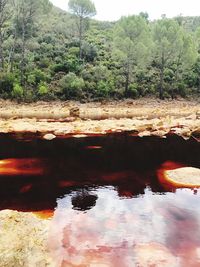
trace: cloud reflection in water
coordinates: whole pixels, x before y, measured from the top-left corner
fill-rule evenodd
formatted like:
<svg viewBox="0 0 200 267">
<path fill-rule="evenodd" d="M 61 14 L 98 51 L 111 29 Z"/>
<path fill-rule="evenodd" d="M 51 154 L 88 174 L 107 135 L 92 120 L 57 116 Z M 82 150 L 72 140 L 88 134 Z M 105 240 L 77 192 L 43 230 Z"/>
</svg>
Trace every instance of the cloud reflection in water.
<svg viewBox="0 0 200 267">
<path fill-rule="evenodd" d="M 97 195 L 99 199 L 95 198 L 96 205 L 87 211 L 73 209 L 73 203 L 77 196 L 77 193 L 67 195 L 63 198 L 58 200 L 58 205 L 53 218 L 52 222 L 49 242 L 52 255 L 55 260 L 57 266 L 82 266 L 80 267 L 93 266 L 129 267 L 136 266 L 178 266 L 182 267 L 191 266 L 200 266 L 200 260 L 199 256 L 200 246 L 200 212 L 196 208 L 200 203 L 200 199 L 198 194 L 194 195 L 190 189 L 179 190 L 175 193 L 157 194 L 152 193 L 148 187 L 145 191 L 145 194 L 131 199 L 119 198 L 116 190 L 112 187 L 102 187 L 84 194 L 88 197 Z M 80 198 L 81 191 L 78 196 Z"/>
</svg>

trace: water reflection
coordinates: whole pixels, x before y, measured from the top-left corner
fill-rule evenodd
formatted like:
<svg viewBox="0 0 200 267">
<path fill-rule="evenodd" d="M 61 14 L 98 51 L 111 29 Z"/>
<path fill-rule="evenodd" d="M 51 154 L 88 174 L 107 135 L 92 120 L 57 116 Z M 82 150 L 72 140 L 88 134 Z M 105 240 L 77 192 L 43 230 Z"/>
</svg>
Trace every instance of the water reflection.
<svg viewBox="0 0 200 267">
<path fill-rule="evenodd" d="M 168 186 L 160 179 L 158 174 L 169 168 L 178 168 L 177 162 L 181 162 L 187 166 L 199 167 L 199 144 L 191 140 L 186 141 L 176 137 L 170 137 L 166 139 L 133 137 L 127 134 L 109 136 L 57 139 L 50 142 L 45 140 L 35 140 L 31 142 L 5 137 L 0 140 L 1 153 L 0 168 L 0 209 L 10 209 L 35 212 L 39 216 L 46 218 L 52 217 L 49 239 L 49 247 L 55 262 L 55 267 L 68 267 L 72 266 L 85 267 L 164 267 L 193 267 L 200 266 L 200 230 L 199 189 L 195 191 L 176 189 Z"/>
<path fill-rule="evenodd" d="M 73 193 L 57 200 L 57 207 L 52 220 L 49 243 L 51 252 L 57 266 L 67 267 L 70 266 L 79 266 L 83 267 L 92 266 L 126 267 L 139 266 L 143 267 L 150 266 L 170 266 L 177 267 L 200 266 L 200 211 L 196 208 L 200 203 L 199 195 L 200 191 L 195 194 L 189 189 L 179 189 L 175 193 L 155 194 L 147 187 L 144 195 L 139 195 L 134 198 L 120 198 L 114 186 L 101 187 L 85 192 Z M 85 202 L 85 196 L 93 205 L 95 200 L 96 206 L 89 205 L 83 212 L 81 201 Z"/>
<path fill-rule="evenodd" d="M 11 159 L 6 159 L 0 160 L 0 176 L 16 176 L 18 175 L 23 176 L 27 175 L 32 176 L 40 175 L 44 174 L 44 170 L 42 166 L 41 165 L 41 160 L 37 158 L 23 158 L 19 159 L 13 158 L 9 158 Z"/>
<path fill-rule="evenodd" d="M 97 204 L 96 203 L 96 202 L 98 198 L 96 194 L 92 193 L 92 194 L 86 190 L 84 189 L 80 190 L 82 191 L 76 193 L 72 196 L 71 200 L 73 207 L 74 211 L 75 210 L 85 211 L 90 209 Z"/>
</svg>

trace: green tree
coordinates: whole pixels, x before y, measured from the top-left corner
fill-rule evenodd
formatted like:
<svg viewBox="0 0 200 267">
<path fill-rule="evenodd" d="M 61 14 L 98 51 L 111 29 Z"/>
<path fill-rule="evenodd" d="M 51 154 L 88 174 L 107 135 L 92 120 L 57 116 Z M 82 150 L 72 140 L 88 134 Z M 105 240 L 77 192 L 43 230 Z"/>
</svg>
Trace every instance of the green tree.
<svg viewBox="0 0 200 267">
<path fill-rule="evenodd" d="M 173 19 L 167 19 L 165 15 L 161 20 L 152 22 L 148 18 L 148 14 L 143 12 L 136 16 L 125 17 L 116 22 L 103 22 L 89 19 L 96 13 L 92 0 L 70 0 L 69 5 L 71 14 L 52 6 L 48 0 L 0 0 L 0 96 L 4 98 L 14 98 L 23 101 L 33 101 L 39 98 L 45 100 L 58 98 L 63 99 L 87 99 L 120 98 L 127 97 L 136 98 L 151 94 L 155 96 L 160 92 L 160 97 L 174 97 L 178 94 L 185 96 L 200 92 L 200 17 L 186 17 L 180 16 Z"/>
<path fill-rule="evenodd" d="M 159 95 L 160 99 L 164 99 L 164 79 L 165 79 L 164 75 L 167 68 L 171 68 L 174 72 L 173 76 L 174 84 L 178 81 L 180 73 L 191 66 L 195 59 L 196 55 L 195 48 L 190 35 L 185 32 L 176 20 L 164 18 L 157 21 L 153 28 L 153 35 L 155 44 L 153 65 L 159 70 Z M 173 92 L 174 88 L 171 89 Z"/>
<path fill-rule="evenodd" d="M 146 12 L 140 12 L 139 15 L 140 16 L 144 18 L 148 23 L 149 20 L 149 14 Z"/>
<path fill-rule="evenodd" d="M 198 57 L 196 62 L 194 66 L 194 72 L 196 77 L 197 83 L 198 91 L 200 94 L 200 26 L 196 29 L 195 36 L 196 45 L 198 53 Z"/>
<path fill-rule="evenodd" d="M 84 39 L 84 34 L 87 27 L 88 18 L 90 18 L 95 15 L 96 15 L 96 9 L 94 3 L 89 0 L 69 0 L 68 6 L 71 13 L 75 15 L 76 17 L 76 23 L 78 32 L 79 46 L 79 58 L 82 59 L 82 43 Z"/>
<path fill-rule="evenodd" d="M 177 91 L 184 96 L 185 93 L 181 90 L 184 90 L 185 85 L 183 79 L 184 81 L 184 76 L 192 67 L 196 61 L 198 55 L 197 52 L 195 45 L 194 39 L 193 39 L 191 34 L 186 32 L 181 28 L 180 27 L 179 42 L 179 46 L 177 46 L 177 49 L 176 54 L 173 60 L 173 65 L 174 73 L 172 87 L 171 89 L 172 93 L 172 99 L 174 96 L 174 91 Z"/>
<path fill-rule="evenodd" d="M 8 21 L 10 17 L 9 10 L 8 0 L 0 0 L 0 68 L 3 69 L 4 69 L 4 56 L 3 45 L 5 40 L 6 34 L 6 30 Z"/>
<path fill-rule="evenodd" d="M 19 39 L 20 51 L 20 56 L 21 58 L 19 66 L 20 70 L 21 78 L 21 84 L 25 86 L 25 75 L 27 60 L 26 62 L 27 43 L 33 36 L 37 29 L 36 26 L 37 19 L 39 14 L 43 11 L 47 12 L 48 3 L 50 7 L 50 5 L 48 0 L 13 0 L 14 12 L 14 28 L 15 40 Z"/>
<path fill-rule="evenodd" d="M 139 69 L 144 69 L 148 65 L 149 61 L 150 63 L 152 42 L 149 28 L 145 18 L 139 16 L 131 16 L 127 17 L 123 17 L 119 22 L 116 27 L 114 31 L 114 44 L 113 56 L 117 59 L 121 66 L 123 71 L 123 75 L 125 78 L 125 95 L 128 96 L 129 92 L 129 86 L 131 82 L 133 82 L 134 73 Z"/>
</svg>

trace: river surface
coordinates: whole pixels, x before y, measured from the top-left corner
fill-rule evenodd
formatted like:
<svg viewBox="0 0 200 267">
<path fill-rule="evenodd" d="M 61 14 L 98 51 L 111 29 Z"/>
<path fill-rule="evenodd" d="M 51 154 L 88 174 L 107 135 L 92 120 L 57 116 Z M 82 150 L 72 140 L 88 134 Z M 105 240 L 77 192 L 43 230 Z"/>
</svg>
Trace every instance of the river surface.
<svg viewBox="0 0 200 267">
<path fill-rule="evenodd" d="M 123 134 L 62 139 L 56 139 L 52 141 L 42 140 L 36 136 L 1 136 L 0 141 L 0 208 L 39 213 L 47 216 L 51 219 L 48 245 L 51 255 L 55 262 L 55 266 L 68 267 L 72 266 L 87 267 L 158 267 L 162 266 L 171 267 L 196 267 L 200 265 L 200 189 L 186 189 L 167 188 L 159 182 L 158 175 L 167 166 L 173 168 L 184 166 L 200 167 L 200 144 L 191 139 L 186 141 L 176 136 L 168 136 L 165 140 L 155 137 L 141 138 L 128 134 Z"/>
</svg>

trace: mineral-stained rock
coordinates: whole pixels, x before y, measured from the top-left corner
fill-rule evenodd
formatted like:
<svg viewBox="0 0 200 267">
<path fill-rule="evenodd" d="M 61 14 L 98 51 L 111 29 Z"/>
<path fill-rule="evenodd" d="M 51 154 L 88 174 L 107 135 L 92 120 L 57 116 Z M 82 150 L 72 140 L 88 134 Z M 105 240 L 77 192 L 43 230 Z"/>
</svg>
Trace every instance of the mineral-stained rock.
<svg viewBox="0 0 200 267">
<path fill-rule="evenodd" d="M 183 167 L 181 168 L 174 169 L 172 170 L 168 170 L 164 171 L 163 176 L 167 183 L 169 183 L 175 186 L 176 187 L 189 187 L 191 188 L 200 187 L 200 169 L 191 167 Z"/>
<path fill-rule="evenodd" d="M 80 113 L 80 111 L 78 107 L 74 107 L 70 109 L 70 116 L 74 117 L 78 117 Z"/>
<path fill-rule="evenodd" d="M 40 267 L 56 267 L 52 262 L 47 249 L 48 232 L 50 221 L 38 218 L 34 214 L 30 213 L 25 213 L 12 211 L 8 210 L 0 211 L 0 267 Z"/>
</svg>

